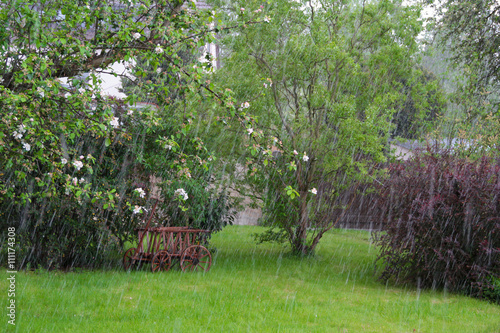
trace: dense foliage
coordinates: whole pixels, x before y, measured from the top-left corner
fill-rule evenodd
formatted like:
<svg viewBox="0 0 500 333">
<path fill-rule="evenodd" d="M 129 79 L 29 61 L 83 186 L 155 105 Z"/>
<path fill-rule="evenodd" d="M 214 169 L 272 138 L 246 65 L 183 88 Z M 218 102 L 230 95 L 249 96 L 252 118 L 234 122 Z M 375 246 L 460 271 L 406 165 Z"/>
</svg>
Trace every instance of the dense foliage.
<svg viewBox="0 0 500 333">
<path fill-rule="evenodd" d="M 416 37 L 421 30 L 418 7 L 408 6 L 399 1 L 374 1 L 358 3 L 354 1 L 339 1 L 319 2 L 279 0 L 271 3 L 214 1 L 222 10 L 224 24 L 231 25 L 241 24 L 259 15 L 265 15 L 265 23 L 247 26 L 242 31 L 221 33 L 222 62 L 224 66 L 214 74 L 214 80 L 231 88 L 237 99 L 245 102 L 238 105 L 242 111 L 253 116 L 243 123 L 232 123 L 230 119 L 222 119 L 232 125 L 231 131 L 221 133 L 221 143 L 231 154 L 242 153 L 238 157 L 242 169 L 247 171 L 241 191 L 256 198 L 264 209 L 263 223 L 272 229 L 261 239 L 287 239 L 295 253 L 307 254 L 313 251 L 324 233 L 335 225 L 332 213 L 344 207 L 336 198 L 345 190 L 361 182 L 369 182 L 378 172 L 371 165 L 385 160 L 384 149 L 394 127 L 392 115 L 398 111 L 398 133 L 415 135 L 421 131 L 410 123 L 418 124 L 439 108 L 429 97 L 436 86 L 432 79 L 422 79 L 421 73 L 415 65 L 417 49 Z M 235 148 L 247 146 L 246 151 Z"/>
<path fill-rule="evenodd" d="M 495 295 L 493 282 L 500 277 L 500 161 L 487 158 L 474 161 L 459 158 L 446 151 L 429 150 L 418 154 L 415 158 L 402 163 L 392 164 L 389 169 L 389 177 L 380 191 L 380 212 L 384 227 L 375 239 L 381 250 L 378 260 L 382 267 L 381 278 L 385 280 L 409 281 L 421 287 L 444 287 L 449 290 L 469 293 L 478 296 Z"/>
<path fill-rule="evenodd" d="M 180 51 L 194 51 L 213 37 L 207 24 L 213 19 L 211 13 L 197 11 L 192 2 L 183 6 L 184 1 L 88 1 L 43 0 L 38 2 L 2 1 L 0 8 L 0 221 L 2 245 L 8 227 L 15 228 L 16 267 L 68 267 L 76 265 L 99 265 L 109 252 L 120 247 L 133 236 L 133 230 L 148 214 L 158 193 L 152 193 L 155 188 L 161 189 L 158 224 L 188 224 L 218 230 L 228 221 L 222 220 L 230 205 L 226 195 L 209 187 L 213 156 L 191 129 L 192 116 L 178 111 L 180 106 L 163 103 L 171 90 L 198 92 L 202 85 L 200 70 L 205 65 L 199 64 L 198 70 L 183 65 L 178 56 Z M 130 65 L 137 57 L 157 72 L 159 64 L 170 63 L 168 74 L 176 78 L 156 91 L 158 105 L 136 104 L 137 98 L 151 92 L 146 89 L 131 91 L 124 103 L 106 97 L 101 90 L 101 73 L 128 76 L 120 70 L 108 66 L 118 61 Z M 2 256 L 8 250 L 2 246 Z"/>
<path fill-rule="evenodd" d="M 406 97 L 399 100 L 398 104 L 394 106 L 395 112 L 392 121 L 394 128 L 391 132 L 391 137 L 399 137 L 409 139 L 419 139 L 429 133 L 432 129 L 436 127 L 437 120 L 443 115 L 446 104 L 445 94 L 436 76 L 431 72 L 420 66 L 414 69 L 408 77 L 402 76 L 399 79 L 401 83 L 401 94 Z"/>
<path fill-rule="evenodd" d="M 500 80 L 500 58 L 498 55 L 498 50 L 500 46 L 500 36 L 498 32 L 500 28 L 500 3 L 495 0 L 463 0 L 459 1 L 455 0 L 447 0 L 443 1 L 434 1 L 437 13 L 435 20 L 437 30 L 442 37 L 441 42 L 448 46 L 453 55 L 452 56 L 453 61 L 459 66 L 463 64 L 476 69 L 479 76 L 477 82 L 483 88 L 491 84 L 498 88 Z"/>
<path fill-rule="evenodd" d="M 498 52 L 500 45 L 500 3 L 496 0 L 446 0 L 442 1 L 427 1 L 421 2 L 431 6 L 428 28 L 427 43 L 430 52 L 426 62 L 428 67 L 438 74 L 449 95 L 446 116 L 441 122 L 439 132 L 444 136 L 454 138 L 458 137 L 479 142 L 481 147 L 487 148 L 482 154 L 490 154 L 489 148 L 496 150 L 500 143 L 498 135 L 500 124 L 499 120 L 500 100 L 500 58 Z"/>
</svg>

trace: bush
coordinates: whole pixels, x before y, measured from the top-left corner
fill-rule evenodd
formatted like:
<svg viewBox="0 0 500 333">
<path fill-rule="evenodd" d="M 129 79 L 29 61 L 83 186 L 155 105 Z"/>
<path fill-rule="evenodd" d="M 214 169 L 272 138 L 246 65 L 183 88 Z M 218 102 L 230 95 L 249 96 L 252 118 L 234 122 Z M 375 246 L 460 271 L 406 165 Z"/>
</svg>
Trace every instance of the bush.
<svg viewBox="0 0 500 333">
<path fill-rule="evenodd" d="M 67 269 L 75 267 L 102 267 L 117 252 L 122 251 L 126 243 L 135 241 L 137 235 L 133 230 L 144 224 L 154 203 L 151 176 L 161 179 L 160 185 L 162 200 L 156 212 L 164 212 L 168 219 L 156 214 L 154 220 L 159 224 L 184 225 L 216 232 L 232 221 L 232 201 L 226 194 L 210 190 L 212 169 L 211 161 L 214 157 L 205 147 L 202 141 L 191 133 L 191 127 L 171 117 L 168 110 L 162 109 L 137 110 L 130 115 L 120 101 L 113 101 L 113 116 L 121 120 L 117 131 L 108 137 L 87 133 L 65 139 L 68 159 L 65 163 L 54 162 L 43 164 L 36 160 L 33 167 L 19 166 L 5 167 L 9 158 L 0 159 L 0 224 L 0 241 L 4 244 L 7 240 L 7 227 L 16 228 L 16 269 L 27 268 Z M 186 189 L 190 199 L 183 200 L 174 191 L 181 188 Z M 7 249 L 0 251 L 0 260 L 6 263 Z M 80 162 L 86 167 L 74 168 L 74 161 Z M 32 149 L 24 155 L 35 154 Z M 23 178 L 17 177 L 23 171 Z"/>
<path fill-rule="evenodd" d="M 443 287 L 451 291 L 463 292 L 483 298 L 483 290 L 495 290 L 492 282 L 500 277 L 500 162 L 488 158 L 472 161 L 457 157 L 448 152 L 429 149 L 425 152 L 420 152 L 412 160 L 390 165 L 389 172 L 390 176 L 380 190 L 379 200 L 380 206 L 380 217 L 384 223 L 383 229 L 375 237 L 375 241 L 380 247 L 380 254 L 376 262 L 383 262 L 380 279 L 411 282 L 423 287 Z"/>
<path fill-rule="evenodd" d="M 175 188 L 183 188 L 189 196 L 189 199 L 180 206 L 178 201 L 167 201 L 160 204 L 159 209 L 153 218 L 154 226 L 187 226 L 191 228 L 209 230 L 211 234 L 222 230 L 225 226 L 233 224 L 236 213 L 234 199 L 229 195 L 227 191 L 214 188 L 207 188 L 208 180 L 198 179 L 189 179 L 191 180 L 176 181 L 171 184 L 162 188 L 162 192 L 169 198 L 175 198 Z"/>
<path fill-rule="evenodd" d="M 500 304 L 500 278 L 495 278 L 491 277 L 488 279 L 491 284 L 487 286 L 483 287 L 482 294 L 483 297 L 495 303 Z"/>
</svg>

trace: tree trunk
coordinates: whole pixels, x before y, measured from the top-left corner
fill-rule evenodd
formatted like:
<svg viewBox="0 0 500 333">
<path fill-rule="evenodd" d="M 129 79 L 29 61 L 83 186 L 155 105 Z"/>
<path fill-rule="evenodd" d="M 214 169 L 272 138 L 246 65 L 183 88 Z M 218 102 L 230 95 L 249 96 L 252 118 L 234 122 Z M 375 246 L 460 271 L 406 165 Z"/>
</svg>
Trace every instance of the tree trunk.
<svg viewBox="0 0 500 333">
<path fill-rule="evenodd" d="M 301 203 L 300 206 L 300 220 L 298 225 L 295 230 L 295 236 L 292 243 L 292 252 L 297 255 L 307 255 L 311 254 L 314 250 L 314 248 L 307 244 L 307 230 L 309 226 L 309 219 L 307 207 L 307 192 L 301 191 L 300 196 Z"/>
</svg>

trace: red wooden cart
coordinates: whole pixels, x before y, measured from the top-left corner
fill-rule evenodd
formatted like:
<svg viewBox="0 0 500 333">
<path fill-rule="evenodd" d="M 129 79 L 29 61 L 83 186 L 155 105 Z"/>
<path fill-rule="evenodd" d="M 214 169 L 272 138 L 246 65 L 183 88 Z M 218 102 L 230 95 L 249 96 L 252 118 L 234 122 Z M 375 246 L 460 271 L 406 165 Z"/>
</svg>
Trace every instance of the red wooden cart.
<svg viewBox="0 0 500 333">
<path fill-rule="evenodd" d="M 137 248 L 131 248 L 126 251 L 123 258 L 123 263 L 125 270 L 132 269 L 134 265 L 146 262 L 151 263 L 152 272 L 167 271 L 171 268 L 173 260 L 178 259 L 180 263 L 180 266 L 183 271 L 209 271 L 212 261 L 210 250 L 200 244 L 202 240 L 202 235 L 209 232 L 208 230 L 194 229 L 186 227 L 160 227 L 150 228 L 149 226 L 157 204 L 155 204 L 146 227 L 137 229 L 139 242 Z"/>
</svg>

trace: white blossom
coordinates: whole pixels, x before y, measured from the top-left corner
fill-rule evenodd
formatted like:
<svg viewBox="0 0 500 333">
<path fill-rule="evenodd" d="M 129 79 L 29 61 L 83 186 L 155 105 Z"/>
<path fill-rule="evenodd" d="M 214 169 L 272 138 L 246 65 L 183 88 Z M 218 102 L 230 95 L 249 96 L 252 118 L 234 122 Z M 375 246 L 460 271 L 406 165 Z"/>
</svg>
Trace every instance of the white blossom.
<svg viewBox="0 0 500 333">
<path fill-rule="evenodd" d="M 164 147 L 169 150 L 173 149 L 172 148 L 172 146 L 168 144 L 164 144 L 166 145 Z"/>
<path fill-rule="evenodd" d="M 26 143 L 23 143 L 23 147 L 26 151 L 30 151 L 31 147 L 30 144 Z"/>
<path fill-rule="evenodd" d="M 134 111 L 131 109 L 130 108 L 127 112 L 127 115 L 132 115 Z"/>
<path fill-rule="evenodd" d="M 135 191 L 139 194 L 140 198 L 144 198 L 146 194 L 144 190 L 141 188 L 136 188 Z"/>
<path fill-rule="evenodd" d="M 183 200 L 187 200 L 188 199 L 188 195 L 186 191 L 182 188 L 177 189 L 174 193 L 175 195 L 183 197 Z"/>
<path fill-rule="evenodd" d="M 120 120 L 116 117 L 112 117 L 114 118 L 110 121 L 110 125 L 114 127 L 114 128 L 118 128 L 119 126 L 120 125 L 118 120 Z"/>
<path fill-rule="evenodd" d="M 241 108 L 249 108 L 250 106 L 249 102 L 246 102 L 241 104 Z"/>
<path fill-rule="evenodd" d="M 269 16 L 265 16 L 264 18 L 264 22 L 269 23 L 271 19 L 270 18 Z"/>
<path fill-rule="evenodd" d="M 14 131 L 13 134 L 14 138 L 19 140 L 22 139 L 23 135 L 22 134 L 17 132 L 18 131 Z"/>
<path fill-rule="evenodd" d="M 37 91 L 42 98 L 44 97 L 44 92 L 43 88 L 39 87 L 38 86 Z"/>
<path fill-rule="evenodd" d="M 139 39 L 141 36 L 141 34 L 137 32 L 135 33 L 131 36 L 135 39 Z"/>
<path fill-rule="evenodd" d="M 302 158 L 304 162 L 306 162 L 310 159 L 309 158 L 304 152 L 304 154 Z"/>
<path fill-rule="evenodd" d="M 24 134 L 26 131 L 26 126 L 22 124 L 18 126 L 19 133 Z"/>
<path fill-rule="evenodd" d="M 72 165 L 73 163 L 73 165 L 77 170 L 78 171 L 83 167 L 83 163 L 80 161 L 73 161 Z"/>
<path fill-rule="evenodd" d="M 63 158 L 62 157 L 61 162 L 63 165 L 67 163 L 67 159 Z"/>
<path fill-rule="evenodd" d="M 142 207 L 137 205 L 135 205 L 135 207 L 133 211 L 133 214 L 137 214 L 142 212 Z"/>
<path fill-rule="evenodd" d="M 84 159 L 84 156 L 82 155 L 79 156 L 80 159 Z"/>
<path fill-rule="evenodd" d="M 294 155 L 298 155 L 298 153 L 295 149 L 293 152 Z"/>
<path fill-rule="evenodd" d="M 247 131 L 250 136 L 253 132 L 254 131 L 253 128 L 248 128 Z"/>
<path fill-rule="evenodd" d="M 163 53 L 164 50 L 163 49 L 158 43 L 155 49 L 155 51 L 158 55 L 159 54 Z"/>
<path fill-rule="evenodd" d="M 79 181 L 79 183 L 84 183 L 85 181 L 84 177 L 83 179 L 82 177 Z"/>
<path fill-rule="evenodd" d="M 312 190 L 311 188 L 311 193 L 315 195 L 317 194 L 317 190 L 318 189 L 314 188 Z"/>
<path fill-rule="evenodd" d="M 75 176 L 72 180 L 72 183 L 76 186 L 78 182 L 78 180 Z"/>
</svg>

